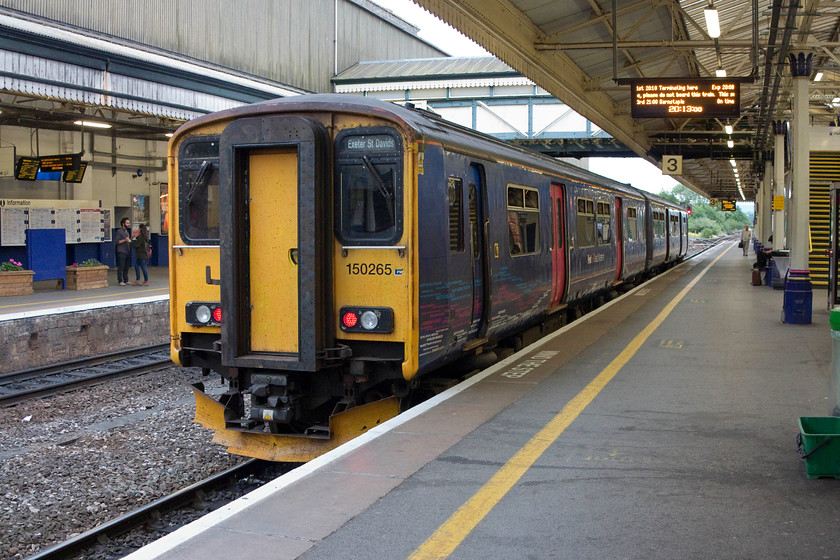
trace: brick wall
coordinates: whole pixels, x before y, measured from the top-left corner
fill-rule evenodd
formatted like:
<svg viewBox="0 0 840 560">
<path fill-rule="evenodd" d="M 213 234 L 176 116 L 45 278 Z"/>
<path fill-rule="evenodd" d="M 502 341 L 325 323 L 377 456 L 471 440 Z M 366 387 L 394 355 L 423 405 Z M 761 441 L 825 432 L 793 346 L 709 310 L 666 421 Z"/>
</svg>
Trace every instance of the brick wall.
<svg viewBox="0 0 840 560">
<path fill-rule="evenodd" d="M 169 339 L 169 301 L 155 302 L 104 308 L 72 313 L 67 313 L 4 321 L 0 321 L 0 340 L 5 341 L 0 347 L 0 374 L 64 362 L 104 353 L 151 345 L 166 343 Z"/>
</svg>

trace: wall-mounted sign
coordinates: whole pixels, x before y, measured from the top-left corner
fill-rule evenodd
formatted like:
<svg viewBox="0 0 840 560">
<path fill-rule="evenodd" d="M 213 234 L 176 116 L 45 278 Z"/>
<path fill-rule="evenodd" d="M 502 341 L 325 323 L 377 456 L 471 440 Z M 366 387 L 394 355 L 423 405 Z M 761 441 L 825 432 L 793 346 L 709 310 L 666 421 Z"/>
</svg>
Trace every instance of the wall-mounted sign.
<svg viewBox="0 0 840 560">
<path fill-rule="evenodd" d="M 782 194 L 782 196 L 773 196 L 773 202 L 772 209 L 775 211 L 779 211 L 784 210 L 784 202 L 785 198 Z"/>
<path fill-rule="evenodd" d="M 729 211 L 733 212 L 736 211 L 736 199 L 721 199 L 721 211 Z"/>
<path fill-rule="evenodd" d="M 633 118 L 699 117 L 704 118 L 714 117 L 737 118 L 740 113 L 740 81 L 722 78 L 715 79 L 691 78 L 679 79 L 669 78 L 667 79 L 641 79 L 632 81 L 631 92 L 631 114 Z"/>
<path fill-rule="evenodd" d="M 682 175 L 682 155 L 662 155 L 662 175 Z"/>
</svg>

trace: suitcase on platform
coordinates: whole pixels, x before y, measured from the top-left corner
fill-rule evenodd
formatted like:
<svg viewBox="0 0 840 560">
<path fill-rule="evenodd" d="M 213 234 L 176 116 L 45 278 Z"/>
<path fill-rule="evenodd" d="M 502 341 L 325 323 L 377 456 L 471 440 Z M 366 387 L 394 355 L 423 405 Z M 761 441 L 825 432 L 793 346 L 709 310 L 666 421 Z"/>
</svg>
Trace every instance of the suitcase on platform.
<svg viewBox="0 0 840 560">
<path fill-rule="evenodd" d="M 752 271 L 752 282 L 751 282 L 753 286 L 758 286 L 762 285 L 761 273 L 759 269 L 755 268 Z"/>
</svg>

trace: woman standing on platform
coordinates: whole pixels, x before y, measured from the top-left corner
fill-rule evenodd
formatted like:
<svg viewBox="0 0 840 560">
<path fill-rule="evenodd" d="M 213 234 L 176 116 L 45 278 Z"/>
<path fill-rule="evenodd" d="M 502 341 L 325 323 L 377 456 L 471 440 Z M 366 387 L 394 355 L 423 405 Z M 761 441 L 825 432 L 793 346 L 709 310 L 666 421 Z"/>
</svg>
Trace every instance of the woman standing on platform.
<svg viewBox="0 0 840 560">
<path fill-rule="evenodd" d="M 117 274 L 119 285 L 124 286 L 128 284 L 128 272 L 130 265 L 131 224 L 129 218 L 123 218 L 120 223 L 121 226 L 115 234 L 116 255 L 117 267 Z"/>
<path fill-rule="evenodd" d="M 751 233 L 748 225 L 745 225 L 745 229 L 741 231 L 741 245 L 743 249 L 743 255 L 748 257 L 748 252 L 749 242 L 751 237 Z"/>
<path fill-rule="evenodd" d="M 141 285 L 140 278 L 140 271 L 142 268 L 144 279 L 143 286 L 149 285 L 148 279 L 147 262 L 149 255 L 149 247 L 150 235 L 146 225 L 141 222 L 138 235 L 131 241 L 130 246 L 135 249 L 135 266 L 134 266 L 136 278 L 134 285 L 137 286 Z"/>
</svg>

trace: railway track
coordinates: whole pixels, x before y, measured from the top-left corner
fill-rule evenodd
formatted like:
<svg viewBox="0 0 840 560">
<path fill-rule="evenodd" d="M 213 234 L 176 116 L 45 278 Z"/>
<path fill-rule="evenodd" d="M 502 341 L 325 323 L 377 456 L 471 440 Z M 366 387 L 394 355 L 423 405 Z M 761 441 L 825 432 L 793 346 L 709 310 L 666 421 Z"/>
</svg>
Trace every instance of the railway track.
<svg viewBox="0 0 840 560">
<path fill-rule="evenodd" d="M 32 398 L 50 395 L 98 383 L 107 380 L 153 371 L 171 365 L 168 344 L 160 344 L 97 356 L 92 358 L 73 361 L 0 375 L 0 406 L 10 406 Z"/>
<path fill-rule="evenodd" d="M 68 540 L 45 549 L 31 556 L 26 560 L 65 560 L 81 557 L 80 554 L 117 538 L 135 529 L 153 524 L 164 515 L 182 509 L 194 509 L 194 504 L 202 503 L 207 493 L 229 487 L 250 476 L 263 474 L 269 469 L 277 469 L 279 464 L 251 459 L 245 462 L 135 510 Z M 280 473 L 272 473 L 271 477 L 275 477 L 294 468 L 291 464 L 282 464 Z"/>
</svg>

